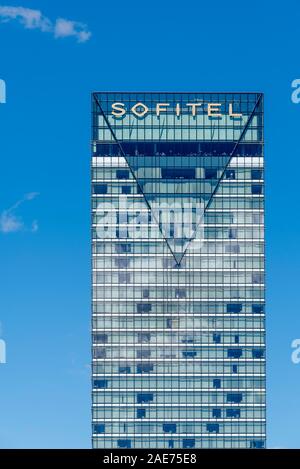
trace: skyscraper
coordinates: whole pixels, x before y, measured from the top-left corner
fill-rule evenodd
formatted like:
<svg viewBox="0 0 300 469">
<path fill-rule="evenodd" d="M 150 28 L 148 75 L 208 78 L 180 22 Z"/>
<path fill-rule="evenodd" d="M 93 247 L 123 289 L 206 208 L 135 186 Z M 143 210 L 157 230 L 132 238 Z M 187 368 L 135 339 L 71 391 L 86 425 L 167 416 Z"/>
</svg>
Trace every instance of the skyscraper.
<svg viewBox="0 0 300 469">
<path fill-rule="evenodd" d="M 92 95 L 93 112 L 92 161 L 93 350 L 93 448 L 261 448 L 265 446 L 265 336 L 264 285 L 263 96 L 259 93 L 127 93 L 99 92 Z"/>
</svg>

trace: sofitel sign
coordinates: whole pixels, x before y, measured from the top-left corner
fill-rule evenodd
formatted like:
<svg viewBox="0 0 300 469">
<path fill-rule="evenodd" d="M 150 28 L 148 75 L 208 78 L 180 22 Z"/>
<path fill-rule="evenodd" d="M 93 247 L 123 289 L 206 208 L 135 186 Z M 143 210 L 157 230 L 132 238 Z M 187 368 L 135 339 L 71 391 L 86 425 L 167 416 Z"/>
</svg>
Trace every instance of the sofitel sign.
<svg viewBox="0 0 300 469">
<path fill-rule="evenodd" d="M 157 103 L 154 108 L 156 116 L 158 117 L 162 114 L 171 111 L 178 117 L 180 116 L 183 111 L 188 112 L 193 116 L 197 115 L 198 110 L 202 108 L 204 112 L 210 117 L 221 118 L 225 114 L 232 118 L 241 118 L 243 114 L 234 112 L 233 107 L 233 103 L 228 103 L 228 107 L 225 111 L 221 108 L 225 106 L 221 103 L 206 103 L 204 107 L 204 103 L 196 102 L 194 103 L 186 103 L 183 107 L 180 103 L 176 103 L 174 107 L 170 108 L 170 103 Z M 141 102 L 137 102 L 129 111 L 138 118 L 142 118 L 148 114 L 151 110 L 148 106 Z M 128 111 L 124 103 L 120 102 L 116 102 L 111 104 L 112 111 L 112 115 L 117 118 L 123 117 Z"/>
</svg>

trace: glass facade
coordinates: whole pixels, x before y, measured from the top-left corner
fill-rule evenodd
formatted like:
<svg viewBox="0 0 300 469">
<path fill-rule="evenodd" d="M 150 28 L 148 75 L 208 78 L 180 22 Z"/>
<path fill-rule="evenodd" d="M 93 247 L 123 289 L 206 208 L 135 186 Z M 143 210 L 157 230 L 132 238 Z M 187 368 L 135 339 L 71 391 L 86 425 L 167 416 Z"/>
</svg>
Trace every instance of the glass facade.
<svg viewBox="0 0 300 469">
<path fill-rule="evenodd" d="M 93 448 L 265 448 L 265 344 L 264 277 L 264 213 L 263 96 L 259 93 L 93 93 L 92 98 L 92 255 L 93 285 L 92 311 L 93 355 L 92 377 L 93 383 Z"/>
</svg>

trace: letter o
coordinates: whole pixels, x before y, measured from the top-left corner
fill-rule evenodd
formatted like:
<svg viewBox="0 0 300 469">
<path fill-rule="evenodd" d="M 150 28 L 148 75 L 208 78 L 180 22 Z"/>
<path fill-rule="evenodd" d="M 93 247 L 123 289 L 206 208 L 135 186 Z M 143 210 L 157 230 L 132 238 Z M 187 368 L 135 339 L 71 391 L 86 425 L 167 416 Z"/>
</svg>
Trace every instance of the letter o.
<svg viewBox="0 0 300 469">
<path fill-rule="evenodd" d="M 131 112 L 136 116 L 139 117 L 143 117 L 149 112 L 149 108 L 144 104 L 140 102 L 138 102 L 131 108 Z M 140 107 L 141 107 L 144 109 L 141 111 L 136 110 Z"/>
</svg>

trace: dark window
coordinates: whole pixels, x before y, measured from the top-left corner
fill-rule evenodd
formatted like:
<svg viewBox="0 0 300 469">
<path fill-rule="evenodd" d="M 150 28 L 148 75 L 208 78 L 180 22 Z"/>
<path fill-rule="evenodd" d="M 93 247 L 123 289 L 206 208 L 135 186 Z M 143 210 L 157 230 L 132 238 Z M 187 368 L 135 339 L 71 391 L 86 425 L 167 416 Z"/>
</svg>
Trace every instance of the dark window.
<svg viewBox="0 0 300 469">
<path fill-rule="evenodd" d="M 106 351 L 104 347 L 101 348 L 99 347 L 95 348 L 94 349 L 94 358 L 106 358 Z"/>
<path fill-rule="evenodd" d="M 116 268 L 117 267 L 121 268 L 125 268 L 129 267 L 130 261 L 130 259 L 119 257 L 115 259 Z"/>
<path fill-rule="evenodd" d="M 170 449 L 174 448 L 174 440 L 168 440 L 168 446 Z"/>
<path fill-rule="evenodd" d="M 216 409 L 212 409 L 212 417 L 215 418 L 221 418 L 221 409 L 217 408 Z"/>
<path fill-rule="evenodd" d="M 107 194 L 107 185 L 94 185 L 94 194 Z"/>
<path fill-rule="evenodd" d="M 234 337 L 234 341 L 237 345 L 239 342 L 239 337 L 240 336 L 236 335 Z"/>
<path fill-rule="evenodd" d="M 262 440 L 254 440 L 250 442 L 250 448 L 260 449 L 264 448 L 264 441 Z"/>
<path fill-rule="evenodd" d="M 207 431 L 211 433 L 213 432 L 218 433 L 219 433 L 219 424 L 212 423 L 208 423 L 210 424 L 207 424 Z"/>
<path fill-rule="evenodd" d="M 262 349 L 253 349 L 252 352 L 252 357 L 255 359 L 260 359 L 264 357 L 264 350 Z"/>
<path fill-rule="evenodd" d="M 217 169 L 210 168 L 206 168 L 205 171 L 205 179 L 217 179 Z"/>
<path fill-rule="evenodd" d="M 183 439 L 182 441 L 182 445 L 184 449 L 190 448 L 194 448 L 195 446 L 195 439 Z"/>
<path fill-rule="evenodd" d="M 234 349 L 229 349 L 227 350 L 227 354 L 228 358 L 235 358 L 237 359 L 241 357 L 242 355 L 242 349 L 236 348 Z"/>
<path fill-rule="evenodd" d="M 162 178 L 165 179 L 195 179 L 195 168 L 182 168 L 178 169 L 172 168 L 162 168 L 161 170 Z"/>
<path fill-rule="evenodd" d="M 129 170 L 118 170 L 117 169 L 116 174 L 117 179 L 129 179 Z"/>
<path fill-rule="evenodd" d="M 163 431 L 167 433 L 176 433 L 176 424 L 172 424 L 174 423 L 170 424 L 163 424 Z"/>
<path fill-rule="evenodd" d="M 143 349 L 137 350 L 137 358 L 150 358 L 151 354 L 151 350 L 149 349 L 141 348 Z"/>
<path fill-rule="evenodd" d="M 137 403 L 147 403 L 153 401 L 153 393 L 138 393 L 137 396 Z"/>
<path fill-rule="evenodd" d="M 95 424 L 94 427 L 94 433 L 100 434 L 98 433 L 104 433 L 105 431 L 105 425 L 103 424 Z"/>
<path fill-rule="evenodd" d="M 118 447 L 121 448 L 131 448 L 131 440 L 121 440 L 121 439 L 117 441 Z"/>
<path fill-rule="evenodd" d="M 237 229 L 235 228 L 230 228 L 228 234 L 228 238 L 231 239 L 236 239 L 237 237 Z"/>
<path fill-rule="evenodd" d="M 264 306 L 260 304 L 253 304 L 252 307 L 252 313 L 260 314 L 264 312 Z"/>
<path fill-rule="evenodd" d="M 140 333 L 136 334 L 138 335 L 138 343 L 149 343 L 151 339 L 151 333 L 146 332 L 144 333 Z"/>
<path fill-rule="evenodd" d="M 221 343 L 221 334 L 217 333 L 214 333 L 213 336 L 213 341 L 216 343 Z"/>
<path fill-rule="evenodd" d="M 128 366 L 120 366 L 119 369 L 119 373 L 129 373 L 131 372 L 131 368 Z"/>
<path fill-rule="evenodd" d="M 122 186 L 122 194 L 131 194 L 131 186 Z"/>
<path fill-rule="evenodd" d="M 251 178 L 255 180 L 263 178 L 262 177 L 262 170 L 252 169 L 251 172 Z"/>
<path fill-rule="evenodd" d="M 251 189 L 251 193 L 254 195 L 258 195 L 262 194 L 262 185 L 258 185 L 252 184 Z"/>
<path fill-rule="evenodd" d="M 186 298 L 186 290 L 181 288 L 176 288 L 175 291 L 175 296 L 177 299 L 181 299 Z"/>
<path fill-rule="evenodd" d="M 227 402 L 235 403 L 239 403 L 241 402 L 243 397 L 242 394 L 243 393 L 228 393 L 227 396 Z"/>
<path fill-rule="evenodd" d="M 257 273 L 252 273 L 252 282 L 255 284 L 259 284 L 263 283 L 264 279 L 263 274 L 261 273 L 255 272 Z"/>
<path fill-rule="evenodd" d="M 139 303 L 141 304 L 137 304 L 137 312 L 139 313 L 143 313 L 143 312 L 147 313 L 151 311 L 152 307 L 152 305 L 148 303 Z"/>
<path fill-rule="evenodd" d="M 225 172 L 225 178 L 228 179 L 235 179 L 235 170 L 231 169 L 227 170 Z"/>
<path fill-rule="evenodd" d="M 137 418 L 145 418 L 146 416 L 146 409 L 142 408 L 138 408 L 137 411 Z"/>
<path fill-rule="evenodd" d="M 94 334 L 94 342 L 99 343 L 107 343 L 108 341 L 108 335 L 106 334 Z"/>
<path fill-rule="evenodd" d="M 94 388 L 99 389 L 103 388 L 107 388 L 108 386 L 108 381 L 106 380 L 94 380 Z"/>
<path fill-rule="evenodd" d="M 232 304 L 227 304 L 227 312 L 230 313 L 240 313 L 242 310 L 242 306 L 244 305 L 237 303 L 239 304 L 230 303 Z"/>
<path fill-rule="evenodd" d="M 182 351 L 182 353 L 183 357 L 188 358 L 195 358 L 193 357 L 197 356 L 197 352 L 195 351 Z"/>
<path fill-rule="evenodd" d="M 221 388 L 221 379 L 213 379 L 213 387 L 217 389 Z"/>
<path fill-rule="evenodd" d="M 131 251 L 131 244 L 127 243 L 127 244 L 122 243 L 120 244 L 115 245 L 117 246 L 116 249 L 118 253 L 130 253 Z"/>
<path fill-rule="evenodd" d="M 236 374 L 237 372 L 238 374 L 238 365 L 233 365 L 232 368 L 232 373 Z"/>
<path fill-rule="evenodd" d="M 231 418 L 239 418 L 240 416 L 240 409 L 236 409 L 232 408 L 233 409 L 226 409 L 226 417 Z"/>
<path fill-rule="evenodd" d="M 141 363 L 139 364 L 137 364 L 137 373 L 149 373 L 153 371 L 153 364 Z"/>
</svg>

